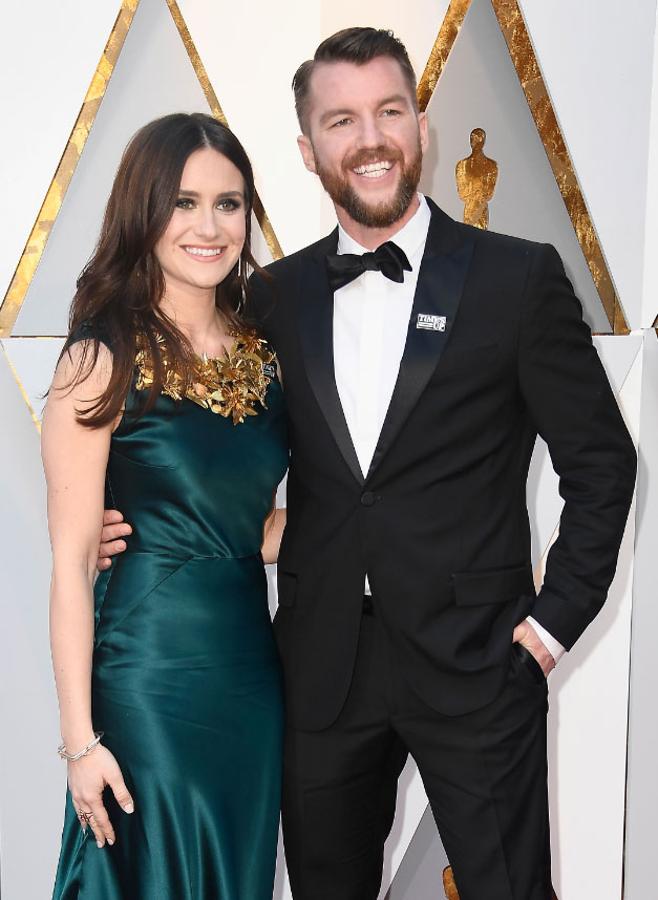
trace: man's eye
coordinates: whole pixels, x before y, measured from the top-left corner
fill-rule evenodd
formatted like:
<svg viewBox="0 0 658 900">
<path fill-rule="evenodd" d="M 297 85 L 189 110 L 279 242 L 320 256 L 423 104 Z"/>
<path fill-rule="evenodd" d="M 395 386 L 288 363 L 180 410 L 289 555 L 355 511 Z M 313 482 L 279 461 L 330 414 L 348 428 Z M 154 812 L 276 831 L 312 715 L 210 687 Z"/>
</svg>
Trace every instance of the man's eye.
<svg viewBox="0 0 658 900">
<path fill-rule="evenodd" d="M 383 115 L 389 117 L 399 116 L 400 115 L 400 111 L 396 109 L 390 108 L 391 109 L 387 109 L 383 110 Z"/>
<path fill-rule="evenodd" d="M 193 199 L 189 198 L 179 197 L 176 203 L 176 208 L 183 209 L 192 209 L 194 205 Z"/>
<path fill-rule="evenodd" d="M 337 122 L 333 123 L 332 127 L 341 127 L 347 124 L 351 121 L 349 118 L 343 118 L 343 119 L 337 121 Z"/>
</svg>

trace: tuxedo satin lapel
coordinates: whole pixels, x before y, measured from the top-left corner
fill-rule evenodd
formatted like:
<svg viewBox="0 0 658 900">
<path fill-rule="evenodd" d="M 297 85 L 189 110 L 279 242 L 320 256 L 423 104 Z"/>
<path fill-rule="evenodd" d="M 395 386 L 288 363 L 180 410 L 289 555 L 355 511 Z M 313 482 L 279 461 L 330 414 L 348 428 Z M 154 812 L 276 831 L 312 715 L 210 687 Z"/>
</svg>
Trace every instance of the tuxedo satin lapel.
<svg viewBox="0 0 658 900">
<path fill-rule="evenodd" d="M 345 460 L 357 481 L 362 484 L 364 479 L 340 401 L 335 378 L 333 347 L 333 294 L 330 289 L 326 273 L 325 258 L 327 253 L 335 253 L 337 244 L 337 230 L 318 245 L 305 261 L 300 295 L 301 299 L 299 313 L 300 333 L 307 376 L 319 406 L 325 417 L 334 438 Z"/>
<path fill-rule="evenodd" d="M 414 407 L 438 363 L 449 338 L 456 316 L 474 248 L 474 238 L 470 235 L 446 252 L 442 252 L 441 246 L 446 240 L 437 240 L 436 231 L 440 225 L 445 225 L 447 217 L 431 204 L 434 226 L 428 235 L 427 249 L 421 265 L 404 351 L 397 380 L 367 477 L 370 478 L 392 445 L 406 419 Z M 440 327 L 441 320 L 445 317 L 445 330 L 433 330 L 417 327 L 420 316 L 440 317 L 435 320 Z M 443 221 L 437 222 L 439 213 Z"/>
</svg>

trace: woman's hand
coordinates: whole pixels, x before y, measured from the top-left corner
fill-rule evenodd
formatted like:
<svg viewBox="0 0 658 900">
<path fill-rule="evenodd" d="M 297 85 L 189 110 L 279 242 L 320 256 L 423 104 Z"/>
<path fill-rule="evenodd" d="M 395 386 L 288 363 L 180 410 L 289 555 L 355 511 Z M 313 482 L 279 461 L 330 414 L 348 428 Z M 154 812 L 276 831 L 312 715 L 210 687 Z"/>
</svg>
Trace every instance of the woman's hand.
<svg viewBox="0 0 658 900">
<path fill-rule="evenodd" d="M 68 762 L 68 783 L 75 809 L 84 830 L 88 821 L 100 849 L 106 842 L 112 846 L 115 841 L 115 833 L 104 805 L 102 796 L 105 786 L 110 787 L 118 803 L 126 813 L 133 813 L 134 803 L 124 781 L 120 768 L 113 754 L 102 745 L 98 745 L 93 751 L 77 760 Z"/>
</svg>

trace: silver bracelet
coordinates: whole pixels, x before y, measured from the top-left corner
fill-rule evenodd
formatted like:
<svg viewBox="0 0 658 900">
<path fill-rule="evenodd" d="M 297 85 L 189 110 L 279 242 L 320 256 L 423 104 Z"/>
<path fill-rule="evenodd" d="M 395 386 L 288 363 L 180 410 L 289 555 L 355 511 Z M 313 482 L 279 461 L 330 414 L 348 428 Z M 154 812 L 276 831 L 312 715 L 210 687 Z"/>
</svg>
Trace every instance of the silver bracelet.
<svg viewBox="0 0 658 900">
<path fill-rule="evenodd" d="M 59 746 L 57 752 L 60 757 L 68 761 L 76 761 L 90 753 L 98 745 L 104 734 L 104 732 L 94 732 L 95 738 L 81 750 L 74 754 L 68 752 L 64 743 Z"/>
</svg>

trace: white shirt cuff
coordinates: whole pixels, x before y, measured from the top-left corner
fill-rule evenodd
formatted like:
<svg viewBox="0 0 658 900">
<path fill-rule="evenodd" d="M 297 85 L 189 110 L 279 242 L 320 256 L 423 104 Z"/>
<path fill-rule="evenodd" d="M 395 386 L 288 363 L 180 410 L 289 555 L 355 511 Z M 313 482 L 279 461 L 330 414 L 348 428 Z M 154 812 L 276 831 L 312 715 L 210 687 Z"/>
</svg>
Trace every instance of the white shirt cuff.
<svg viewBox="0 0 658 900">
<path fill-rule="evenodd" d="M 553 657 L 556 664 L 566 651 L 564 647 L 532 617 L 528 615 L 527 621 L 533 628 L 541 641 Z"/>
</svg>

